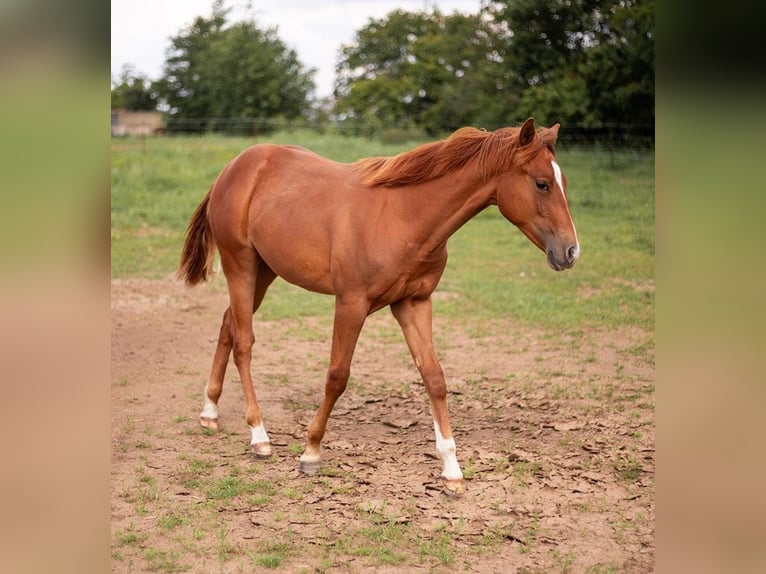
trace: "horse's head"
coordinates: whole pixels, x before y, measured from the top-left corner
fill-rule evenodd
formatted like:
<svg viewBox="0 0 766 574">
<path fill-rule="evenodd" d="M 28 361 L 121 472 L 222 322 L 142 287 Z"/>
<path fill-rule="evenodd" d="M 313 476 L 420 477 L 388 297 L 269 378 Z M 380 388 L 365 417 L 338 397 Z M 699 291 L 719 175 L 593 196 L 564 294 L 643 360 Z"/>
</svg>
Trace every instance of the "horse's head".
<svg viewBox="0 0 766 574">
<path fill-rule="evenodd" d="M 501 213 L 516 226 L 538 247 L 546 253 L 549 266 L 556 271 L 572 268 L 579 256 L 579 245 L 575 228 L 570 214 L 566 193 L 566 180 L 555 158 L 554 147 L 560 125 L 537 131 L 532 117 L 523 124 L 518 134 L 518 147 L 516 152 L 523 160 L 514 163 L 514 167 L 498 179 L 497 204 Z"/>
</svg>

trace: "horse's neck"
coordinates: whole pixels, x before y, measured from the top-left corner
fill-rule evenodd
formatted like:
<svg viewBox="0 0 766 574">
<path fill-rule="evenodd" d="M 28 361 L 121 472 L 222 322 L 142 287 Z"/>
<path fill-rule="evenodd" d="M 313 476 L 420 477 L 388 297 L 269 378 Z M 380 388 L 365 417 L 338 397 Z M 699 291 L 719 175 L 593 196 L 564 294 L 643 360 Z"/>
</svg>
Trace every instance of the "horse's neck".
<svg viewBox="0 0 766 574">
<path fill-rule="evenodd" d="M 494 202 L 493 187 L 491 182 L 483 182 L 477 177 L 447 177 L 422 184 L 419 189 L 411 190 L 410 193 L 418 194 L 423 201 L 414 215 L 418 220 L 423 229 L 422 243 L 427 244 L 434 244 L 433 247 L 443 244 L 461 227 L 474 216 Z"/>
</svg>

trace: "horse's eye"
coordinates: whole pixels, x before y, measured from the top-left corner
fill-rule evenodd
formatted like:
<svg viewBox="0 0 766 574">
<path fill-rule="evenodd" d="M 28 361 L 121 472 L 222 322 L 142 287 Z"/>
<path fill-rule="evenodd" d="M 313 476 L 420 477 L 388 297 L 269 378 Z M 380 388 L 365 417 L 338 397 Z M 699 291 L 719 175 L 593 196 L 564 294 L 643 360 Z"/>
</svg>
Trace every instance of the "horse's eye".
<svg viewBox="0 0 766 574">
<path fill-rule="evenodd" d="M 541 181 L 536 181 L 536 186 L 539 190 L 544 191 L 549 191 L 549 185 L 544 181 L 539 180 Z"/>
</svg>

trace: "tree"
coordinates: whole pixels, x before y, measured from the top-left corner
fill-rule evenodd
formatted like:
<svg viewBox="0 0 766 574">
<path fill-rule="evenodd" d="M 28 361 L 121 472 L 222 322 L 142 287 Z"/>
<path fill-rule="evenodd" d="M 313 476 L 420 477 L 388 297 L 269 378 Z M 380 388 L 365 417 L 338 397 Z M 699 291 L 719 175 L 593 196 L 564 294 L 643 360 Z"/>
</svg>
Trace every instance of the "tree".
<svg viewBox="0 0 766 574">
<path fill-rule="evenodd" d="M 484 9 L 496 23 L 504 23 L 513 33 L 507 45 L 506 60 L 515 78 L 515 88 L 519 94 L 519 112 L 523 115 L 533 115 L 543 123 L 556 121 L 589 126 L 654 122 L 654 0 L 497 0 Z"/>
<path fill-rule="evenodd" d="M 309 93 L 314 90 L 313 70 L 305 70 L 294 51 L 287 48 L 279 38 L 275 28 L 261 30 L 253 20 L 227 25 L 227 11 L 221 1 L 216 1 L 211 18 L 198 17 L 190 27 L 172 39 L 161 84 L 163 96 L 169 109 L 170 124 L 183 120 L 199 120 L 194 124 L 197 129 L 210 129 L 215 127 L 208 118 L 222 118 L 226 121 L 255 119 L 272 120 L 279 117 L 291 119 L 303 116 L 309 109 Z M 246 124 L 245 129 L 250 130 L 252 125 Z"/>
<path fill-rule="evenodd" d="M 478 15 L 394 11 L 382 19 L 373 19 L 357 33 L 353 43 L 342 47 L 336 82 L 336 112 L 341 119 L 369 128 L 418 126 L 433 134 L 466 125 L 489 128 L 516 124 L 533 115 L 542 124 L 561 123 L 591 133 L 626 129 L 637 124 L 647 126 L 641 135 L 647 135 L 654 123 L 654 0 L 485 0 Z"/>
<path fill-rule="evenodd" d="M 347 122 L 361 124 L 368 128 L 419 126 L 432 134 L 458 128 L 479 118 L 493 124 L 497 119 L 492 113 L 497 107 L 495 98 L 501 94 L 503 86 L 497 79 L 502 73 L 492 45 L 496 40 L 478 15 L 453 14 L 445 17 L 437 9 L 430 13 L 395 10 L 382 19 L 373 19 L 357 33 L 354 42 L 342 47 L 335 88 L 336 113 Z"/>
<path fill-rule="evenodd" d="M 137 73 L 131 66 L 127 65 L 122 68 L 118 81 L 114 82 L 111 91 L 111 105 L 112 109 L 123 108 L 130 110 L 155 110 L 158 102 L 158 94 L 156 86 L 146 77 Z"/>
<path fill-rule="evenodd" d="M 385 19 L 371 19 L 367 25 L 357 32 L 354 43 L 341 47 L 341 60 L 336 70 L 337 78 L 334 92 L 336 99 L 336 110 L 341 118 L 370 127 L 408 127 L 420 124 L 423 105 L 429 96 L 422 86 L 417 60 L 413 52 L 413 46 L 420 38 L 431 33 L 434 27 L 432 20 L 424 13 L 411 13 L 398 10 L 390 13 Z"/>
<path fill-rule="evenodd" d="M 599 110 L 600 120 L 605 123 L 641 123 L 653 126 L 655 118 L 655 99 L 654 0 L 626 0 L 604 7 L 603 19 L 595 29 L 594 44 L 588 51 L 588 59 L 583 68 L 583 75 L 586 79 L 593 108 Z"/>
</svg>

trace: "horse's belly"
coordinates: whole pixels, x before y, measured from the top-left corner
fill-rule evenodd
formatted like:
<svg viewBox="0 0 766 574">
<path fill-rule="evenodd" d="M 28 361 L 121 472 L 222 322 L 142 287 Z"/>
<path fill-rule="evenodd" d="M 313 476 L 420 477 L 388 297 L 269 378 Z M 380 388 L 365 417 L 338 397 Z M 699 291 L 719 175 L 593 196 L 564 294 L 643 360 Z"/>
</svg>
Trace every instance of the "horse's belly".
<svg viewBox="0 0 766 574">
<path fill-rule="evenodd" d="M 290 283 L 298 286 L 313 292 L 328 294 L 335 294 L 329 273 L 321 270 L 315 267 L 309 262 L 304 262 L 294 266 L 286 267 L 280 271 L 272 267 L 278 275 Z"/>
<path fill-rule="evenodd" d="M 259 254 L 275 273 L 290 283 L 311 291 L 328 294 L 334 293 L 329 270 L 329 256 L 317 249 L 317 245 L 295 237 L 286 237 L 276 242 L 272 241 L 254 241 L 255 247 Z"/>
</svg>

